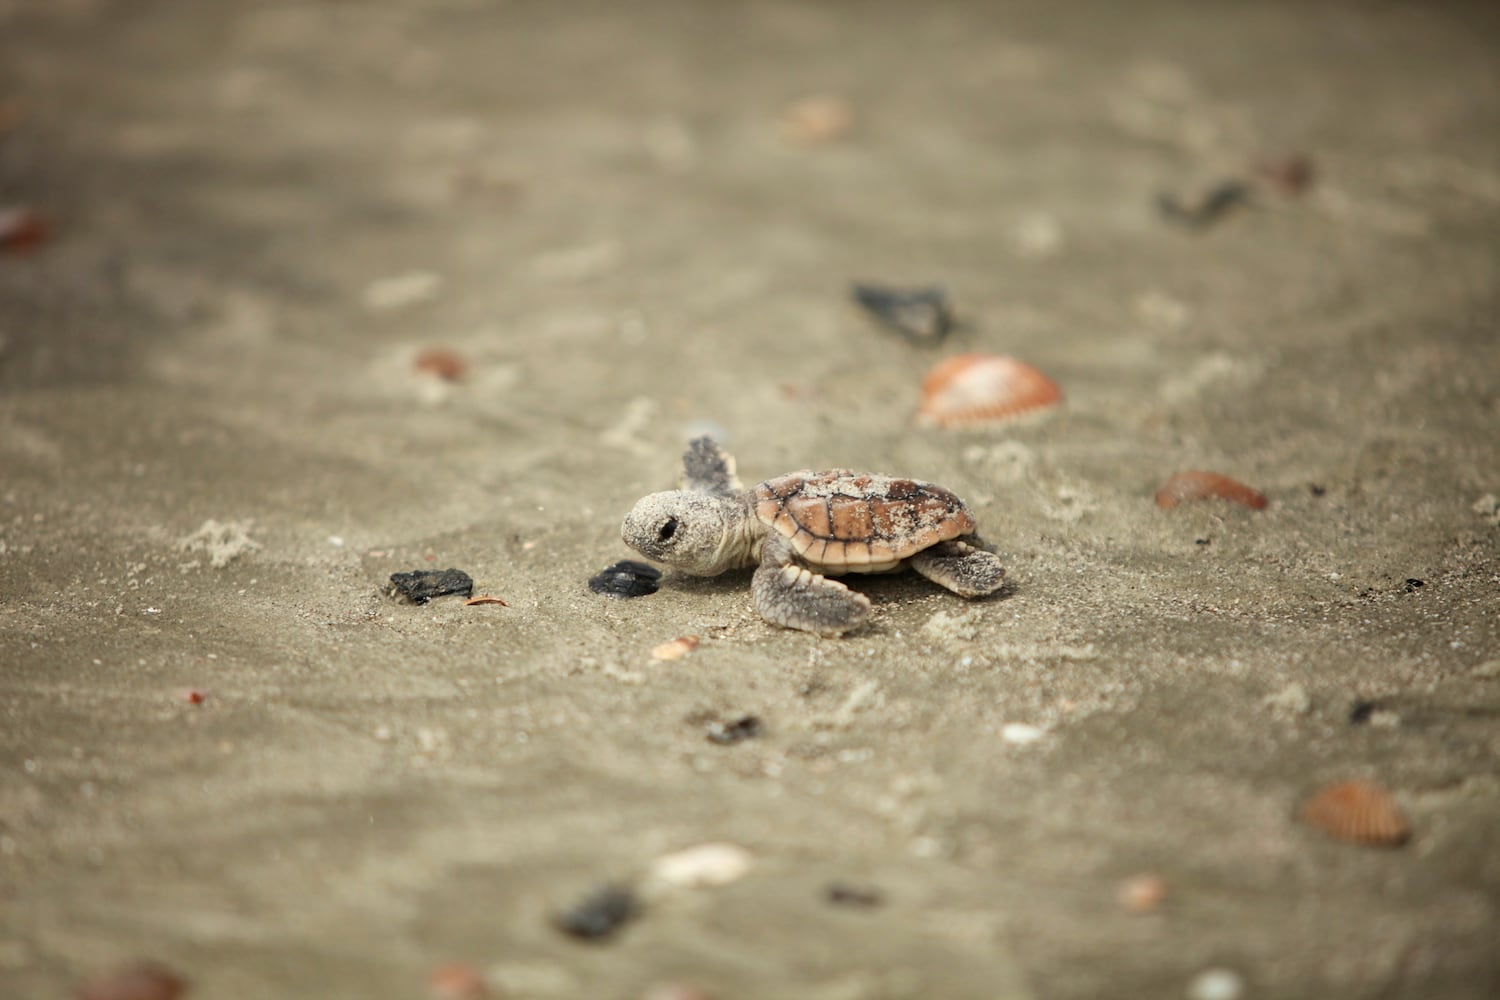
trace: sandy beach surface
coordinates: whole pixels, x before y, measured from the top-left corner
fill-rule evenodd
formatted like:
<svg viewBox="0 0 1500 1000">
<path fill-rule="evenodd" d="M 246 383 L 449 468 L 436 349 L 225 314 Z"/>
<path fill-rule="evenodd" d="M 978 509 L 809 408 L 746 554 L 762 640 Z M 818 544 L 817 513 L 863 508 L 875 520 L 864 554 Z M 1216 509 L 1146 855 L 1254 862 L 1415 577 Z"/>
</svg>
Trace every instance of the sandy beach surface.
<svg viewBox="0 0 1500 1000">
<path fill-rule="evenodd" d="M 154 960 L 190 983 L 190 999 L 477 997 L 456 962 L 500 998 L 875 1000 L 882 998 L 1484 998 L 1500 994 L 1500 12 L 1484 3 L 599 3 L 0 0 L 0 997 L 63 998 L 118 964 Z M 588 577 L 628 556 L 618 525 L 636 497 L 675 485 L 685 442 L 707 431 L 727 443 L 748 483 L 800 468 L 846 467 L 943 483 L 965 499 L 1010 572 L 1000 596 L 968 603 L 909 573 L 852 581 L 875 604 L 870 624 L 837 640 L 777 629 L 754 614 L 746 572 L 707 580 L 666 573 L 656 594 L 622 601 L 589 592 Z M 915 424 L 924 372 L 963 352 L 1017 356 L 1057 381 L 1066 401 L 1037 420 L 939 430 Z M 1324 785 L 1357 779 L 1389 790 L 1411 830 L 1400 847 L 1343 842 L 1301 820 L 1302 803 Z M 947 288 L 958 324 L 940 343 L 914 343 L 876 325 L 849 302 L 851 281 Z M 392 573 L 455 567 L 506 604 L 399 604 L 382 592 Z M 1264 510 L 1213 500 L 1160 510 L 1152 495 L 1172 473 L 1193 468 L 1229 475 L 1266 495 Z M 633 919 L 597 941 L 562 933 L 557 917 L 611 884 L 632 893 Z M 1218 189 L 1227 211 L 1196 223 L 1183 210 Z M 652 650 L 685 635 L 699 643 L 675 660 Z"/>
</svg>

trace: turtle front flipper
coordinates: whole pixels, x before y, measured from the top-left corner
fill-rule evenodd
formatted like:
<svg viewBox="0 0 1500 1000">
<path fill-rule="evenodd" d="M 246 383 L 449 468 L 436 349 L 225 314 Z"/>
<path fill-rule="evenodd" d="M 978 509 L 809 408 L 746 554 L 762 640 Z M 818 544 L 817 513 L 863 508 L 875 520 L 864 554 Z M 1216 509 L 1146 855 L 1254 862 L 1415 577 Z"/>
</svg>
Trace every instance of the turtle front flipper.
<svg viewBox="0 0 1500 1000">
<path fill-rule="evenodd" d="M 792 561 L 789 545 L 779 535 L 766 539 L 763 560 L 752 578 L 752 594 L 754 605 L 763 618 L 774 624 L 827 636 L 836 636 L 855 628 L 864 622 L 872 607 L 868 598 L 835 581 L 814 573 Z"/>
<path fill-rule="evenodd" d="M 707 492 L 724 495 L 731 495 L 743 489 L 742 485 L 737 477 L 735 460 L 712 436 L 704 435 L 692 440 L 687 451 L 683 456 L 684 470 L 682 485 L 683 490 Z"/>
<path fill-rule="evenodd" d="M 1003 584 L 1006 571 L 998 556 L 960 540 L 953 540 L 937 544 L 910 557 L 910 567 L 924 577 L 965 598 L 975 598 L 990 595 L 999 589 Z"/>
</svg>

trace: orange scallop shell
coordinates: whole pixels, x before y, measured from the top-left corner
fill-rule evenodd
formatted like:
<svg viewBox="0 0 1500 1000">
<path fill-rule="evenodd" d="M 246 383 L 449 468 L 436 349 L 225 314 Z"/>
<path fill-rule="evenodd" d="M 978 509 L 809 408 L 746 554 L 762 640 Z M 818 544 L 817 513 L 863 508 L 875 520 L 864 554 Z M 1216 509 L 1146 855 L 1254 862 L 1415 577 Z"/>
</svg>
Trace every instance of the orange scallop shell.
<svg viewBox="0 0 1500 1000">
<path fill-rule="evenodd" d="M 1267 498 L 1260 492 L 1237 480 L 1215 473 L 1203 471 L 1186 471 L 1174 474 L 1155 492 L 1155 504 L 1162 509 L 1171 509 L 1184 502 L 1201 500 L 1220 499 L 1231 501 L 1256 510 L 1264 509 L 1268 503 Z"/>
<path fill-rule="evenodd" d="M 1303 805 L 1301 815 L 1303 822 L 1337 839 L 1351 842 L 1380 846 L 1399 846 L 1409 839 L 1411 832 L 1410 824 L 1388 791 L 1373 783 L 1355 780 L 1328 785 L 1311 796 Z"/>
<path fill-rule="evenodd" d="M 1058 385 L 1035 368 L 1014 358 L 999 355 L 965 354 L 946 359 L 933 368 L 923 380 L 922 400 L 917 419 L 920 425 L 946 428 L 1006 422 L 1052 408 L 1062 401 L 1062 393 Z"/>
</svg>

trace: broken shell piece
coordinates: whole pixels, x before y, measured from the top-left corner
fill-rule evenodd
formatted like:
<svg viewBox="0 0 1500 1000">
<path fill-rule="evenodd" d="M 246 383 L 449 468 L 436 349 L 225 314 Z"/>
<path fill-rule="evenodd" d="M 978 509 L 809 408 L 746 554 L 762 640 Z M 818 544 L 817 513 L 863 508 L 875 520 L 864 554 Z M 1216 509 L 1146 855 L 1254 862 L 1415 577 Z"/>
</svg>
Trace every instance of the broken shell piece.
<svg viewBox="0 0 1500 1000">
<path fill-rule="evenodd" d="M 1317 792 L 1304 803 L 1301 812 L 1303 822 L 1339 840 L 1378 846 L 1399 846 L 1409 839 L 1411 831 L 1410 824 L 1389 792 L 1380 786 L 1370 782 L 1355 780 L 1328 785 Z"/>
<path fill-rule="evenodd" d="M 465 601 L 465 606 L 486 605 L 498 605 L 508 607 L 509 605 L 502 599 L 488 595 L 481 595 L 469 599 Z"/>
<path fill-rule="evenodd" d="M 936 286 L 904 290 L 871 284 L 855 283 L 850 290 L 854 301 L 879 323 L 914 342 L 923 343 L 937 343 L 951 330 L 953 322 L 950 300 L 946 289 Z"/>
<path fill-rule="evenodd" d="M 51 234 L 51 223 L 47 217 L 36 211 L 26 207 L 0 208 L 0 251 L 21 253 L 34 251 L 46 243 Z"/>
<path fill-rule="evenodd" d="M 652 649 L 651 654 L 654 659 L 663 660 L 677 660 L 686 656 L 698 647 L 700 640 L 697 636 L 684 636 L 659 645 Z"/>
<path fill-rule="evenodd" d="M 1157 506 L 1163 509 L 1171 509 L 1186 501 L 1224 499 L 1257 510 L 1264 509 L 1268 503 L 1267 498 L 1260 492 L 1239 481 L 1216 473 L 1193 470 L 1174 474 L 1156 491 L 1154 499 Z"/>
<path fill-rule="evenodd" d="M 1310 157 L 1300 154 L 1258 162 L 1252 170 L 1259 181 L 1281 194 L 1290 196 L 1301 195 L 1312 185 L 1316 177 L 1316 168 Z"/>
<path fill-rule="evenodd" d="M 852 106 L 844 98 L 832 95 L 815 95 L 793 102 L 782 111 L 779 121 L 779 129 L 783 139 L 796 145 L 812 145 L 840 138 L 852 129 L 854 118 Z"/>
<path fill-rule="evenodd" d="M 1160 876 L 1149 873 L 1142 873 L 1129 877 L 1120 883 L 1116 896 L 1119 906 L 1132 913 L 1148 913 L 1157 910 L 1167 895 L 1167 885 Z"/>
<path fill-rule="evenodd" d="M 691 847 L 659 857 L 652 863 L 650 873 L 653 880 L 677 888 L 700 888 L 722 886 L 737 881 L 747 875 L 754 865 L 754 857 L 747 849 L 735 844 L 724 842 L 710 842 Z"/>
<path fill-rule="evenodd" d="M 184 995 L 188 988 L 188 982 L 166 967 L 152 962 L 136 962 L 109 970 L 81 985 L 76 994 L 79 1000 L 173 1000 Z"/>
<path fill-rule="evenodd" d="M 624 599 L 650 595 L 657 592 L 662 575 L 661 571 L 647 564 L 631 560 L 623 560 L 608 567 L 588 580 L 589 591 L 612 597 Z"/>
<path fill-rule="evenodd" d="M 458 382 L 464 380 L 468 371 L 468 365 L 465 359 L 456 352 L 445 348 L 431 348 L 421 351 L 412 362 L 417 371 L 427 373 L 449 382 Z"/>
<path fill-rule="evenodd" d="M 1062 393 L 1058 385 L 1032 366 L 1008 356 L 973 354 L 964 354 L 947 359 L 933 368 L 922 382 L 922 400 L 917 419 L 920 425 L 948 428 L 1003 423 L 1051 409 L 1062 401 Z"/>
<path fill-rule="evenodd" d="M 437 967 L 430 973 L 428 981 L 429 994 L 436 1000 L 481 1000 L 491 995 L 483 971 L 468 963 L 456 962 Z"/>
</svg>

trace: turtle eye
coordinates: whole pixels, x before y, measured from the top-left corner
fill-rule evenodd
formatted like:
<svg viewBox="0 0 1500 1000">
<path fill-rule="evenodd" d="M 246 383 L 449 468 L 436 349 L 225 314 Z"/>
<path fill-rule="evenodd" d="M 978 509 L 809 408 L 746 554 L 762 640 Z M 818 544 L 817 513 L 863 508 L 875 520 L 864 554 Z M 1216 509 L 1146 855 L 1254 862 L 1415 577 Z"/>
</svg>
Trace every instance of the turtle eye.
<svg viewBox="0 0 1500 1000">
<path fill-rule="evenodd" d="M 669 517 L 658 531 L 658 541 L 665 542 L 671 539 L 677 530 L 679 523 L 675 517 Z"/>
</svg>

